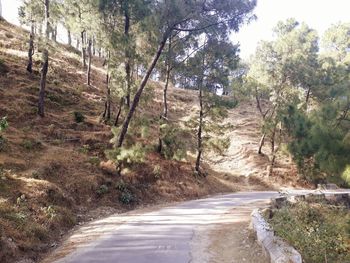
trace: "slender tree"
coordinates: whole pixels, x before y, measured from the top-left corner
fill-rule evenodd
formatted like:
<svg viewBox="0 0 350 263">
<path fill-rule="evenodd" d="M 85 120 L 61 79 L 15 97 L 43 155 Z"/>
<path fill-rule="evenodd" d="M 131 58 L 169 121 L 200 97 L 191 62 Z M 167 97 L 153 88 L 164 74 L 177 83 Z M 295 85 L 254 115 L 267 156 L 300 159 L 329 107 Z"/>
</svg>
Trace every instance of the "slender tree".
<svg viewBox="0 0 350 263">
<path fill-rule="evenodd" d="M 173 31 L 178 32 L 183 32 L 189 34 L 202 31 L 209 28 L 222 28 L 221 34 L 225 34 L 233 30 L 238 30 L 240 25 L 244 22 L 247 17 L 249 18 L 251 12 L 255 6 L 256 1 L 232 1 L 218 2 L 214 1 L 210 2 L 206 1 L 182 1 L 173 1 L 157 2 L 155 10 L 161 12 L 153 16 L 160 17 L 157 28 L 163 28 L 160 38 L 160 42 L 151 62 L 147 69 L 145 74 L 137 90 L 129 111 L 120 131 L 119 139 L 117 141 L 117 147 L 121 147 L 128 129 L 131 120 L 137 107 L 144 89 L 155 67 L 168 39 L 171 35 Z"/>
<path fill-rule="evenodd" d="M 39 94 L 38 111 L 39 116 L 43 117 L 45 116 L 44 103 L 45 98 L 46 82 L 49 64 L 49 58 L 48 45 L 50 29 L 50 24 L 49 20 L 50 16 L 50 0 L 45 0 L 44 4 L 45 10 L 45 34 L 43 51 L 42 58 L 42 67 L 41 71 L 40 88 Z"/>
<path fill-rule="evenodd" d="M 87 54 L 88 56 L 87 73 L 87 85 L 90 86 L 91 84 L 91 72 L 92 56 L 92 41 L 90 37 L 88 40 Z"/>
<path fill-rule="evenodd" d="M 35 38 L 34 31 L 34 20 L 31 24 L 31 30 L 29 40 L 28 58 L 27 69 L 28 72 L 31 73 L 33 72 L 33 64 L 34 46 L 34 36 Z"/>
</svg>

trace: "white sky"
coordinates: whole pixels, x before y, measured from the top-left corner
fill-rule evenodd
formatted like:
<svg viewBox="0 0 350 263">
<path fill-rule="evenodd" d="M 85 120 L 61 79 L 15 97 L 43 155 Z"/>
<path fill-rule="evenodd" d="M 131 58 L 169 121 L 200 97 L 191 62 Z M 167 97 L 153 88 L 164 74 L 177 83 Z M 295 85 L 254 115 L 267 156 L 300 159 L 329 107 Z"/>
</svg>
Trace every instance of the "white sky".
<svg viewBox="0 0 350 263">
<path fill-rule="evenodd" d="M 253 21 L 248 25 L 243 26 L 239 33 L 232 36 L 232 40 L 241 44 L 241 55 L 243 58 L 247 58 L 254 53 L 258 41 L 263 40 L 268 40 L 272 38 L 272 28 L 276 25 L 278 21 L 292 17 L 296 18 L 299 22 L 305 22 L 311 27 L 317 30 L 321 34 L 331 25 L 340 21 L 346 22 L 350 22 L 350 0 L 258 0 L 258 5 L 254 12 L 258 17 L 257 21 Z M 4 18 L 10 22 L 18 24 L 17 18 L 18 10 L 17 12 L 18 6 L 21 0 L 2 0 L 3 14 Z"/>
</svg>

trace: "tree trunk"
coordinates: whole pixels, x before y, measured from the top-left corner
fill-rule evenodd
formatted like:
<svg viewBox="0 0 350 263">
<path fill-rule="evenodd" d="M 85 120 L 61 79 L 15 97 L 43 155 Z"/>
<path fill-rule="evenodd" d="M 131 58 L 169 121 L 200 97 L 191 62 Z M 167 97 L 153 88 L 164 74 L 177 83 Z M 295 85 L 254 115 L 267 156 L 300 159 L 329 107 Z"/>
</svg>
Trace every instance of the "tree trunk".
<svg viewBox="0 0 350 263">
<path fill-rule="evenodd" d="M 257 107 L 261 115 L 264 116 L 264 114 L 262 110 L 260 100 L 257 89 L 256 88 L 256 93 L 255 97 L 256 99 Z"/>
<path fill-rule="evenodd" d="M 164 105 L 163 111 L 163 115 L 166 119 L 167 118 L 168 112 L 167 93 L 170 78 L 171 68 L 171 60 L 172 42 L 172 38 L 170 35 L 169 39 L 168 52 L 167 56 L 166 69 L 166 76 L 164 88 L 163 93 L 163 107 Z"/>
<path fill-rule="evenodd" d="M 125 63 L 126 83 L 126 90 L 125 103 L 129 109 L 130 107 L 131 86 L 131 64 L 130 43 L 129 34 L 130 26 L 129 5 L 128 0 L 124 0 L 124 18 L 125 22 L 124 27 L 124 36 L 126 40 L 125 51 Z"/>
<path fill-rule="evenodd" d="M 125 119 L 119 136 L 118 141 L 116 146 L 121 147 L 124 141 L 126 133 L 127 133 L 130 122 L 137 107 L 141 96 L 144 89 L 156 65 L 163 50 L 170 33 L 172 33 L 170 31 L 166 31 L 163 36 L 163 38 L 158 47 L 157 51 L 152 60 L 152 62 L 148 68 L 145 75 L 142 80 L 140 85 L 135 95 L 132 103 L 126 118 Z"/>
<path fill-rule="evenodd" d="M 271 138 L 271 157 L 270 164 L 269 175 L 268 175 L 269 177 L 272 176 L 275 163 L 276 157 L 275 141 L 276 131 L 276 124 L 275 126 L 272 133 Z"/>
<path fill-rule="evenodd" d="M 76 40 L 76 49 L 79 50 L 80 48 L 80 42 L 78 37 Z"/>
<path fill-rule="evenodd" d="M 96 40 L 94 35 L 92 45 L 92 53 L 94 57 L 96 54 Z"/>
<path fill-rule="evenodd" d="M 81 34 L 81 58 L 83 67 L 85 70 L 87 66 L 86 61 L 86 55 L 85 40 L 84 42 L 85 36 L 85 31 L 82 31 Z"/>
<path fill-rule="evenodd" d="M 72 45 L 72 41 L 71 32 L 69 28 L 67 28 L 67 32 L 68 44 L 70 47 Z"/>
<path fill-rule="evenodd" d="M 90 86 L 91 86 L 91 71 L 92 55 L 92 41 L 90 38 L 88 41 L 88 59 L 87 76 L 87 85 Z"/>
<path fill-rule="evenodd" d="M 34 72 L 33 71 L 32 66 L 33 68 L 33 64 L 34 46 L 34 23 L 32 20 L 31 27 L 31 32 L 29 37 L 29 41 L 28 58 L 27 71 L 30 73 Z"/>
<path fill-rule="evenodd" d="M 199 92 L 200 111 L 199 114 L 199 124 L 197 138 L 197 152 L 198 150 L 195 167 L 195 171 L 200 174 L 200 165 L 203 148 L 202 150 L 202 136 L 203 118 L 204 117 L 203 110 L 203 100 L 202 87 L 200 87 Z"/>
<path fill-rule="evenodd" d="M 111 91 L 109 86 L 110 80 L 109 72 L 107 67 L 106 82 L 106 97 L 105 108 L 104 112 L 103 117 L 105 121 L 106 122 L 110 120 L 111 116 Z"/>
<path fill-rule="evenodd" d="M 168 112 L 167 93 L 170 77 L 171 67 L 170 63 L 171 59 L 172 37 L 170 35 L 169 39 L 168 52 L 166 60 L 166 76 L 165 83 L 163 91 L 163 113 L 160 117 L 160 126 L 162 123 L 162 119 L 167 120 Z M 159 129 L 159 139 L 158 152 L 161 153 L 162 153 L 163 144 L 160 128 Z"/>
<path fill-rule="evenodd" d="M 43 64 L 41 72 L 40 89 L 39 93 L 38 112 L 39 116 L 44 117 L 45 115 L 44 104 L 46 85 L 46 81 L 49 64 L 49 59 L 48 46 L 47 48 L 49 37 L 50 28 L 49 19 L 50 15 L 49 11 L 49 7 L 50 3 L 49 0 L 45 0 L 45 41 L 43 53 Z"/>
<path fill-rule="evenodd" d="M 115 121 L 114 126 L 118 126 L 121 113 L 124 101 L 124 100 L 122 97 L 119 104 L 119 106 Z"/>
<path fill-rule="evenodd" d="M 57 26 L 56 24 L 54 28 L 52 28 L 52 40 L 55 42 L 57 42 Z"/>
<path fill-rule="evenodd" d="M 309 87 L 307 91 L 307 93 L 305 103 L 305 108 L 307 112 L 308 106 L 308 105 L 311 93 L 311 87 Z"/>
<path fill-rule="evenodd" d="M 266 136 L 266 133 L 264 133 L 261 138 L 259 144 L 258 154 L 262 154 L 262 148 L 264 144 Z"/>
<path fill-rule="evenodd" d="M 0 1 L 0 19 L 2 19 L 2 7 L 1 0 Z"/>
</svg>

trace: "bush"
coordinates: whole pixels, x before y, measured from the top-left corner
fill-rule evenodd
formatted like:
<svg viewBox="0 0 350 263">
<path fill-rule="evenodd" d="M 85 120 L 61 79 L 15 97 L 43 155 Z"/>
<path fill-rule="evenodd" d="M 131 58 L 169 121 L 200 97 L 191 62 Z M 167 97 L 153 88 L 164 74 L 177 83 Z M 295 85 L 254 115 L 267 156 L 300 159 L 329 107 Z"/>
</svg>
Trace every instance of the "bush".
<svg viewBox="0 0 350 263">
<path fill-rule="evenodd" d="M 74 119 L 76 123 L 80 123 L 84 122 L 85 118 L 85 116 L 80 112 L 75 111 L 73 114 L 74 115 Z"/>
<path fill-rule="evenodd" d="M 186 158 L 187 154 L 187 149 L 186 144 L 184 139 L 186 131 L 177 126 L 171 124 L 165 123 L 164 123 L 160 125 L 161 138 L 163 145 L 162 149 L 162 153 L 166 159 L 182 160 L 182 159 Z"/>
<path fill-rule="evenodd" d="M 24 139 L 21 144 L 23 148 L 24 147 L 27 150 L 32 150 L 41 149 L 42 147 L 42 143 L 40 141 L 33 139 Z"/>
<path fill-rule="evenodd" d="M 2 136 L 2 132 L 6 130 L 8 127 L 9 126 L 7 121 L 7 117 L 4 117 L 0 119 L 0 150 L 1 152 L 4 148 L 6 143 L 6 139 Z"/>
<path fill-rule="evenodd" d="M 98 156 L 94 156 L 89 158 L 89 163 L 94 166 L 98 166 L 100 164 L 100 160 Z"/>
<path fill-rule="evenodd" d="M 122 192 L 119 197 L 119 201 L 122 203 L 127 205 L 135 202 L 135 198 L 133 194 L 129 191 L 127 190 L 123 192 Z"/>
<path fill-rule="evenodd" d="M 141 144 L 137 143 L 129 148 L 123 147 L 116 148 L 112 150 L 107 151 L 106 154 L 108 158 L 109 159 L 117 163 L 122 165 L 129 164 L 143 163 L 145 159 L 146 153 L 149 151 Z"/>
<path fill-rule="evenodd" d="M 103 185 L 100 186 L 96 191 L 97 195 L 100 196 L 108 193 L 109 191 L 109 190 L 108 186 L 103 184 Z"/>
<path fill-rule="evenodd" d="M 306 203 L 302 202 L 297 204 L 284 207 L 276 212 L 269 221 L 273 227 L 277 235 L 281 237 L 296 248 L 302 255 L 304 262 L 311 263 L 327 262 L 338 263 L 350 262 L 350 212 L 343 207 L 332 206 L 326 204 Z"/>
</svg>

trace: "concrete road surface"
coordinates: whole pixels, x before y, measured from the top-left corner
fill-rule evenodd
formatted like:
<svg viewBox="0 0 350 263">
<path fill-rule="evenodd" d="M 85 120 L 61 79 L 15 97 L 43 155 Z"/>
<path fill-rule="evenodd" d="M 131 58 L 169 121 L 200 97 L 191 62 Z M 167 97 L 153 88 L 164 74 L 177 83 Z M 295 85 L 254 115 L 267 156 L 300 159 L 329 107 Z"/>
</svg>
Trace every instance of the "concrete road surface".
<svg viewBox="0 0 350 263">
<path fill-rule="evenodd" d="M 203 237 L 203 230 L 209 229 L 228 222 L 224 221 L 239 209 L 233 209 L 241 205 L 262 204 L 262 201 L 268 202 L 271 198 L 280 195 L 276 192 L 243 192 L 218 196 L 204 199 L 185 202 L 171 207 L 163 208 L 157 211 L 132 216 L 125 218 L 123 222 L 120 222 L 121 215 L 115 215 L 103 220 L 97 221 L 85 231 L 92 233 L 104 229 L 96 239 L 86 244 L 79 245 L 76 250 L 55 262 L 60 263 L 96 263 L 100 262 L 109 263 L 167 263 L 208 262 L 207 258 L 198 260 L 198 256 L 203 252 L 194 250 L 202 249 L 205 254 L 205 247 L 192 244 L 199 238 L 194 238 L 198 232 L 202 232 L 201 237 Z M 304 191 L 293 191 L 292 195 L 306 192 Z M 231 216 L 239 221 L 239 214 Z M 84 238 L 84 231 L 78 235 Z"/>
</svg>

